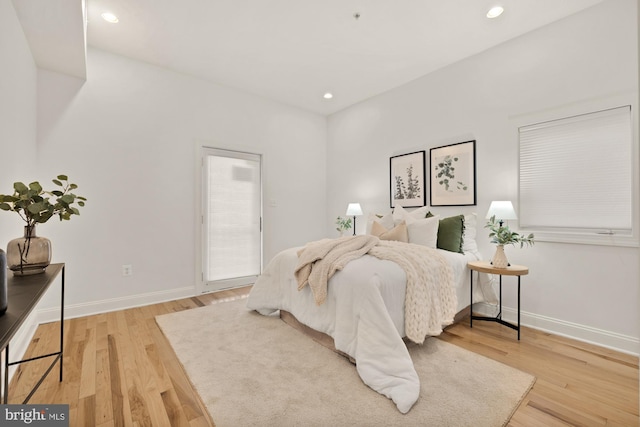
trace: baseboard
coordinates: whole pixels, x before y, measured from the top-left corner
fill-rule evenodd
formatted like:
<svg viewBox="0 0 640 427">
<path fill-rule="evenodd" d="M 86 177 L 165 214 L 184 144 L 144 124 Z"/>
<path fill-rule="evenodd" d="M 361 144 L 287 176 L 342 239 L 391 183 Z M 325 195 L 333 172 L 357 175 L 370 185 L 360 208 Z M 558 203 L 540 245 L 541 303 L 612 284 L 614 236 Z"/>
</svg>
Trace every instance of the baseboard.
<svg viewBox="0 0 640 427">
<path fill-rule="evenodd" d="M 65 319 L 69 319 L 120 310 L 148 305 L 192 297 L 197 294 L 195 286 L 186 287 L 129 296 L 108 299 L 77 304 L 65 304 L 64 315 Z M 60 311 L 59 307 L 51 307 L 37 310 L 37 323 L 40 324 L 60 320 Z"/>
<path fill-rule="evenodd" d="M 608 348 L 625 353 L 638 356 L 640 352 L 640 340 L 637 338 L 588 326 L 562 320 L 527 312 L 521 311 L 521 325 L 536 329 L 557 335 L 566 337 Z M 491 316 L 496 314 L 496 306 L 485 303 L 474 304 L 474 312 Z M 503 319 L 510 322 L 517 323 L 517 310 L 506 307 L 502 308 Z"/>
</svg>

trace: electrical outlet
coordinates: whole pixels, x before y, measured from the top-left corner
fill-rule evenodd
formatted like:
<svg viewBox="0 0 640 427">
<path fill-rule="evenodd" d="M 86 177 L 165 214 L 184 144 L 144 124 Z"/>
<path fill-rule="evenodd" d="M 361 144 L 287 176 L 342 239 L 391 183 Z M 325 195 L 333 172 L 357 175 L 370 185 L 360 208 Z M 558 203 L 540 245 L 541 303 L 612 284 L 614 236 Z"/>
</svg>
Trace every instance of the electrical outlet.
<svg viewBox="0 0 640 427">
<path fill-rule="evenodd" d="M 133 274 L 132 265 L 128 264 L 129 265 L 122 265 L 122 275 L 125 276 L 132 276 Z"/>
</svg>

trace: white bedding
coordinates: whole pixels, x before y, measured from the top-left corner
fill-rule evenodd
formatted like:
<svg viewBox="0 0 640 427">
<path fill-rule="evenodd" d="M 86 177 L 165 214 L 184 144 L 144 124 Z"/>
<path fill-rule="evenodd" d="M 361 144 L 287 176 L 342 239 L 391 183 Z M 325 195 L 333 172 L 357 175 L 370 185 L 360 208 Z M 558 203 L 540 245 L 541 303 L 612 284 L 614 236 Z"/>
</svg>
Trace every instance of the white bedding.
<svg viewBox="0 0 640 427">
<path fill-rule="evenodd" d="M 360 377 L 371 388 L 393 400 L 400 412 L 407 413 L 419 397 L 420 382 L 404 342 L 404 307 L 406 274 L 396 263 L 366 255 L 350 262 L 342 270 L 335 273 L 329 282 L 327 298 L 324 304 L 317 306 L 309 287 L 305 287 L 300 292 L 294 274 L 298 260 L 297 254 L 298 248 L 291 248 L 280 253 L 269 263 L 254 285 L 248 299 L 247 307 L 266 315 L 281 309 L 292 313 L 300 322 L 333 338 L 337 349 L 353 357 Z M 469 306 L 469 270 L 465 267 L 468 261 L 481 259 L 477 253 L 460 254 L 438 250 L 451 264 L 453 271 L 459 310 Z M 474 303 L 482 300 L 482 291 L 474 296 Z"/>
</svg>

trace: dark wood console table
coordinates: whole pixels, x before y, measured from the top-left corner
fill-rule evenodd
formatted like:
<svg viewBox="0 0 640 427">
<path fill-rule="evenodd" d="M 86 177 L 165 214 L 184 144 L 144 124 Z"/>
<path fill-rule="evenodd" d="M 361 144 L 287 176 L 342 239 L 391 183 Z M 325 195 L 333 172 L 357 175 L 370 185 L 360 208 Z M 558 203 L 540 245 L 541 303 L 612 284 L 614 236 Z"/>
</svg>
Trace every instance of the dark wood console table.
<svg viewBox="0 0 640 427">
<path fill-rule="evenodd" d="M 8 290 L 7 294 L 8 308 L 4 315 L 0 316 L 0 351 L 4 351 L 5 355 L 4 371 L 2 380 L 3 388 L 3 403 L 7 404 L 8 399 L 9 367 L 15 365 L 44 358 L 56 356 L 55 358 L 25 399 L 23 404 L 27 403 L 53 368 L 56 362 L 59 362 L 59 382 L 63 377 L 63 344 L 65 263 L 48 265 L 44 273 L 26 276 L 14 276 L 8 270 Z M 9 343 L 29 315 L 58 275 L 61 275 L 60 333 L 60 349 L 56 352 L 18 361 L 10 362 Z"/>
</svg>

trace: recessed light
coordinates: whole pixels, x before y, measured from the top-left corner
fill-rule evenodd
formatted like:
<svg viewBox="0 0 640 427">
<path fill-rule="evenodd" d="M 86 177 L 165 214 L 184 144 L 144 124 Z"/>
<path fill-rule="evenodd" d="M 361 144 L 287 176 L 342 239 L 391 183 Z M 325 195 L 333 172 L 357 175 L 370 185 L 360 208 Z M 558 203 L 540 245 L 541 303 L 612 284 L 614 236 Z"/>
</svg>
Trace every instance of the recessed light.
<svg viewBox="0 0 640 427">
<path fill-rule="evenodd" d="M 333 94 L 328 92 L 323 95 L 323 97 L 326 99 L 331 99 L 333 98 Z"/>
<path fill-rule="evenodd" d="M 109 12 L 105 12 L 101 14 L 101 17 L 106 21 L 110 23 L 118 23 L 119 21 L 118 17 L 114 14 Z"/>
<path fill-rule="evenodd" d="M 486 17 L 491 19 L 499 16 L 504 12 L 504 8 L 501 6 L 496 6 L 492 8 L 487 12 Z"/>
</svg>

